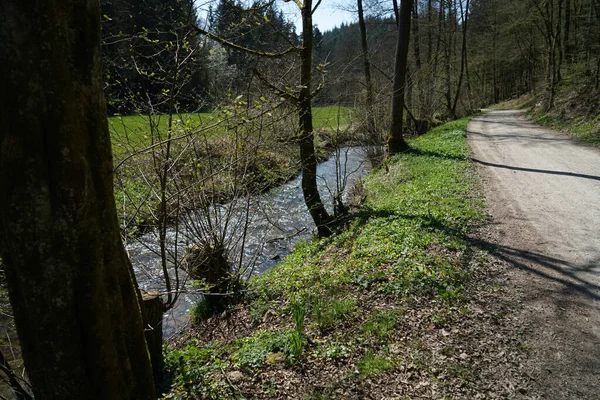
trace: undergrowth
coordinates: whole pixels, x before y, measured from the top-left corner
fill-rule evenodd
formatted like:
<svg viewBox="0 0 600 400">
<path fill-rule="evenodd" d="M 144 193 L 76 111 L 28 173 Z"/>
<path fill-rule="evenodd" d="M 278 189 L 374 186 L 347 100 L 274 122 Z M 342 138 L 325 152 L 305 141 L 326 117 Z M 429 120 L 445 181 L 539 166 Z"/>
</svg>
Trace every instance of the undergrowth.
<svg viewBox="0 0 600 400">
<path fill-rule="evenodd" d="M 548 126 L 571 135 L 579 140 L 600 147 L 600 91 L 595 85 L 594 78 L 586 64 L 575 64 L 568 67 L 568 72 L 557 86 L 554 100 L 551 108 L 547 110 L 545 98 L 541 97 L 537 100 L 534 106 L 530 109 L 530 113 L 538 124 Z"/>
<path fill-rule="evenodd" d="M 412 141 L 408 152 L 396 156 L 365 179 L 367 200 L 341 232 L 327 239 L 316 239 L 299 244 L 291 255 L 276 267 L 249 282 L 249 294 L 227 325 L 245 326 L 236 331 L 237 338 L 221 337 L 217 343 L 193 341 L 176 349 L 167 349 L 167 369 L 172 379 L 172 389 L 167 398 L 242 398 L 251 392 L 260 397 L 317 398 L 345 385 L 357 385 L 365 380 L 411 366 L 426 371 L 424 349 L 404 337 L 412 327 L 408 326 L 409 311 L 418 304 L 435 304 L 434 310 L 428 311 L 425 323 L 435 329 L 441 329 L 459 318 L 464 289 L 478 264 L 475 253 L 466 241 L 466 234 L 472 226 L 485 220 L 484 204 L 480 196 L 465 133 L 469 119 L 465 118 L 439 127 Z M 299 375 L 324 380 L 317 383 L 297 383 L 290 388 L 281 383 L 281 375 Z M 447 376 L 464 380 L 464 374 L 457 374 L 455 365 L 448 363 Z M 190 378 L 200 376 L 197 381 L 209 387 L 199 388 Z M 404 358 L 391 354 L 407 354 Z"/>
</svg>

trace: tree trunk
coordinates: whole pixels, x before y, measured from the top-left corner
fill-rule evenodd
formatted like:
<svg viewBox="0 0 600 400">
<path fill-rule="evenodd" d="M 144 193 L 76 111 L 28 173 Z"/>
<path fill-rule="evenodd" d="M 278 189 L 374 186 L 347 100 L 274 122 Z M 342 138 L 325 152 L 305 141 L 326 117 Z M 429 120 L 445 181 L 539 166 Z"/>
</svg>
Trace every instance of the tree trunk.
<svg viewBox="0 0 600 400">
<path fill-rule="evenodd" d="M 408 149 L 408 145 L 404 139 L 403 134 L 403 123 L 404 101 L 408 52 L 410 36 L 410 25 L 412 5 L 412 0 L 402 0 L 400 8 L 398 34 L 395 61 L 395 71 L 393 87 L 392 110 L 392 122 L 390 132 L 387 143 L 387 154 L 390 156 Z"/>
<path fill-rule="evenodd" d="M 466 63 L 467 59 L 467 26 L 468 18 L 469 0 L 466 0 L 465 10 L 463 10 L 461 1 L 460 5 L 462 16 L 462 40 L 461 59 L 461 63 L 460 70 L 456 92 L 451 111 L 453 118 L 457 118 L 456 109 L 460 94 L 464 73 Z"/>
<path fill-rule="evenodd" d="M 373 88 L 371 76 L 369 55 L 367 39 L 366 26 L 364 18 L 363 7 L 362 0 L 357 0 L 359 24 L 361 39 L 362 51 L 364 70 L 366 90 L 366 126 L 369 136 L 373 136 L 376 134 L 373 110 Z"/>
<path fill-rule="evenodd" d="M 559 83 L 562 79 L 561 71 L 563 59 L 563 53 L 562 38 L 563 40 L 561 29 L 562 31 L 562 10 L 563 6 L 562 4 L 562 0 L 558 0 L 558 14 L 556 26 L 555 47 L 558 52 L 558 61 L 555 69 L 556 71 L 556 83 Z"/>
<path fill-rule="evenodd" d="M 5 265 L 10 297 L 27 372 L 37 399 L 155 399 L 151 366 L 144 336 L 139 294 L 131 265 L 121 241 L 113 191 L 113 166 L 103 90 L 100 51 L 100 4 L 94 0 L 27 2 L 16 0 L 4 0 L 0 9 L 0 72 L 5 78 L 0 81 L 0 209 L 0 254 Z"/>
<path fill-rule="evenodd" d="M 419 30 L 419 25 L 418 2 L 415 2 L 413 6 L 413 16 L 412 14 L 413 22 L 413 49 L 416 67 L 417 71 L 421 69 L 421 58 Z"/>
<path fill-rule="evenodd" d="M 427 47 L 428 51 L 427 60 L 428 64 L 431 64 L 432 54 L 433 50 L 432 31 L 433 30 L 432 25 L 432 12 L 433 14 L 432 0 L 428 0 L 428 22 Z"/>
<path fill-rule="evenodd" d="M 142 306 L 144 325 L 145 337 L 148 348 L 152 366 L 153 374 L 155 382 L 162 382 L 163 374 L 163 357 L 162 348 L 163 342 L 162 329 L 162 325 L 164 306 L 161 293 L 153 292 L 142 292 Z"/>
<path fill-rule="evenodd" d="M 398 25 L 400 20 L 399 13 L 398 0 L 393 0 L 393 8 L 395 20 L 396 25 Z"/>
<path fill-rule="evenodd" d="M 312 14 L 312 0 L 305 0 L 302 8 L 303 42 L 300 54 L 301 60 L 301 78 L 298 105 L 300 132 L 299 140 L 302 175 L 302 187 L 304 199 L 310 214 L 317 228 L 318 236 L 327 236 L 331 234 L 329 226 L 330 217 L 321 200 L 317 184 L 317 161 L 315 152 L 311 102 L 312 98 L 311 88 L 312 72 L 313 33 Z"/>
<path fill-rule="evenodd" d="M 600 86 L 600 56 L 599 54 L 597 61 L 595 76 L 595 89 L 598 90 Z"/>
<path fill-rule="evenodd" d="M 571 10 L 571 0 L 565 0 L 565 13 L 563 29 L 563 48 L 564 48 L 563 52 L 565 60 L 567 64 L 571 64 L 573 60 L 571 56 L 570 35 Z"/>
<path fill-rule="evenodd" d="M 492 58 L 492 71 L 493 77 L 492 81 L 493 85 L 493 104 L 497 104 L 499 102 L 498 91 L 499 93 L 497 82 L 497 33 L 496 29 L 497 23 L 497 16 L 498 15 L 494 14 L 494 26 L 492 34 L 493 43 L 492 44 L 493 49 Z"/>
<path fill-rule="evenodd" d="M 445 89 L 444 96 L 446 103 L 446 107 L 450 118 L 453 118 L 452 111 L 451 81 L 451 66 L 453 43 L 453 30 L 449 28 L 454 25 L 452 22 L 453 17 L 452 8 L 453 1 L 448 1 L 448 7 L 446 29 L 447 36 L 445 41 L 444 50 L 444 56 L 445 65 L 444 63 L 445 79 Z"/>
</svg>

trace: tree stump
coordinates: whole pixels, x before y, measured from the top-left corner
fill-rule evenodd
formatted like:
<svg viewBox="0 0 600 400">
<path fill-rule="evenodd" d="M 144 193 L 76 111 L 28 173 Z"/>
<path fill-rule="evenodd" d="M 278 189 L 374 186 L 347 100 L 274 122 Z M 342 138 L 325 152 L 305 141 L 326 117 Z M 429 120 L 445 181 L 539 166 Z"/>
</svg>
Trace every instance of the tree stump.
<svg viewBox="0 0 600 400">
<path fill-rule="evenodd" d="M 162 328 L 163 306 L 162 296 L 157 292 L 148 292 L 142 291 L 142 295 L 144 324 L 144 332 L 150 356 L 154 378 L 155 387 L 162 381 L 163 364 L 162 341 Z"/>
</svg>

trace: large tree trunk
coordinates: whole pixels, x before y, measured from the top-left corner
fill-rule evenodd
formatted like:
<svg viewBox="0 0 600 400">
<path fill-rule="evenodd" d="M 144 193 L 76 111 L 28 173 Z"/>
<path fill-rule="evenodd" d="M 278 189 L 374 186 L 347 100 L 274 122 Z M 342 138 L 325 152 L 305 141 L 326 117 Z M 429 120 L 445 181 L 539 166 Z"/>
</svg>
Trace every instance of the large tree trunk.
<svg viewBox="0 0 600 400">
<path fill-rule="evenodd" d="M 365 101 L 366 109 L 366 128 L 369 135 L 371 136 L 376 134 L 373 110 L 374 97 L 373 94 L 373 88 L 371 76 L 369 54 L 365 21 L 364 18 L 363 5 L 362 0 L 357 0 L 358 13 L 361 41 L 363 61 L 366 90 L 366 97 Z"/>
<path fill-rule="evenodd" d="M 312 72 L 313 35 L 312 12 L 312 0 L 305 0 L 301 10 L 303 26 L 303 42 L 300 55 L 301 59 L 301 78 L 298 105 L 300 132 L 299 140 L 302 175 L 302 187 L 304 199 L 310 214 L 317 228 L 318 236 L 328 236 L 331 232 L 328 226 L 331 219 L 321 200 L 317 184 L 317 161 L 315 152 L 311 102 L 312 98 L 311 88 Z"/>
<path fill-rule="evenodd" d="M 387 143 L 387 154 L 390 156 L 408 149 L 408 145 L 404 139 L 403 134 L 403 123 L 404 101 L 407 65 L 407 59 L 410 35 L 410 25 L 412 5 L 412 0 L 402 0 L 401 2 L 399 19 L 398 38 L 396 50 L 392 105 L 392 122 L 390 132 Z"/>
<path fill-rule="evenodd" d="M 36 399 L 155 399 L 152 374 L 134 275 L 120 237 L 113 191 L 113 167 L 102 81 L 100 50 L 100 13 L 98 0 L 25 2 L 20 0 L 3 0 L 0 13 L 0 73 L 4 78 L 0 82 L 0 207 L 0 253 L 5 265 L 10 297 L 27 370 Z"/>
</svg>

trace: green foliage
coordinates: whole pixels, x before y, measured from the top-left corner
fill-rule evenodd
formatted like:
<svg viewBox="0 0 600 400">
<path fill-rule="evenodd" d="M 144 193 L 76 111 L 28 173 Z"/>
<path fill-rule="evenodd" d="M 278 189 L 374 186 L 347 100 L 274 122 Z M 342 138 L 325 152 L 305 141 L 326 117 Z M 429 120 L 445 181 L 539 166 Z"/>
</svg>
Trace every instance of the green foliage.
<svg viewBox="0 0 600 400">
<path fill-rule="evenodd" d="M 371 351 L 367 351 L 359 361 L 358 360 L 357 366 L 361 376 L 365 378 L 372 376 L 378 375 L 395 367 L 392 362 L 385 358 L 377 355 Z"/>
<path fill-rule="evenodd" d="M 364 180 L 368 195 L 367 202 L 340 233 L 325 239 L 316 239 L 300 243 L 289 257 L 272 270 L 250 280 L 248 305 L 252 322 L 261 324 L 266 313 L 275 317 L 267 320 L 272 329 L 263 330 L 214 351 L 213 357 L 234 367 L 255 370 L 264 368 L 269 356 L 288 367 L 312 357 L 323 363 L 344 363 L 362 354 L 355 364 L 362 378 L 381 374 L 395 367 L 395 363 L 383 356 L 389 353 L 388 344 L 395 340 L 394 333 L 403 320 L 404 303 L 415 297 L 433 297 L 446 306 L 431 313 L 427 323 L 439 326 L 451 323 L 454 313 L 459 313 L 462 288 L 479 262 L 473 263 L 465 234 L 472 225 L 486 219 L 465 139 L 467 118 L 440 127 L 411 142 L 411 151 L 393 158 L 386 168 L 374 171 Z M 389 305 L 385 310 L 364 307 L 356 300 L 364 294 L 379 298 Z M 413 364 L 419 368 L 427 366 L 428 353 L 417 348 L 412 354 Z M 315 397 L 324 393 L 316 391 Z"/>
<path fill-rule="evenodd" d="M 211 398 L 215 399 L 225 397 L 228 392 L 226 386 L 214 378 L 213 371 L 220 368 L 222 362 L 218 357 L 218 345 L 214 344 L 210 344 L 203 346 L 198 346 L 197 342 L 191 341 L 184 349 L 178 350 L 173 350 L 166 348 L 164 358 L 166 380 L 170 382 L 171 386 L 169 393 L 165 395 L 164 399 L 182 400 L 200 398 Z"/>
<path fill-rule="evenodd" d="M 253 280 L 249 285 L 271 297 L 288 296 L 291 292 L 311 294 L 318 298 L 312 314 L 318 325 L 331 325 L 338 317 L 324 293 L 332 293 L 330 288 L 338 288 L 350 284 L 361 290 L 375 290 L 394 295 L 405 296 L 422 293 L 436 294 L 450 301 L 459 300 L 462 282 L 471 275 L 463 260 L 467 246 L 464 235 L 471 225 L 486 218 L 482 199 L 477 190 L 474 168 L 470 162 L 468 147 L 464 138 L 468 119 L 461 119 L 439 127 L 411 142 L 411 151 L 393 158 L 387 172 L 383 169 L 374 171 L 364 180 L 368 196 L 366 203 L 346 230 L 339 235 L 298 245 L 293 254 L 273 270 Z"/>
<path fill-rule="evenodd" d="M 296 330 L 276 331 L 262 331 L 253 336 L 240 339 L 235 345 L 240 347 L 231 355 L 231 359 L 235 366 L 247 369 L 255 369 L 261 367 L 265 364 L 267 356 L 271 353 L 282 353 L 286 356 L 286 361 L 291 362 L 298 356 L 297 352 L 303 348 L 297 344 L 298 336 Z"/>
<path fill-rule="evenodd" d="M 313 318 L 320 330 L 324 330 L 331 329 L 344 320 L 356 310 L 356 301 L 353 299 L 344 299 L 328 298 L 325 296 L 317 296 L 313 302 L 312 307 L 312 312 Z"/>
<path fill-rule="evenodd" d="M 202 300 L 197 302 L 193 305 L 191 309 L 190 314 L 191 321 L 193 325 L 197 325 L 211 316 L 211 312 L 209 309 L 207 302 Z"/>
<path fill-rule="evenodd" d="M 290 354 L 293 360 L 299 360 L 302 354 L 304 346 L 304 323 L 306 312 L 306 308 L 303 302 L 298 301 L 293 303 L 292 302 L 291 310 L 292 308 L 292 313 L 295 329 L 291 338 L 290 349 Z"/>
<path fill-rule="evenodd" d="M 337 340 L 332 340 L 318 345 L 313 354 L 312 352 L 313 357 L 322 359 L 327 360 L 334 360 L 346 358 L 351 355 L 351 350 L 350 346 L 344 344 Z"/>
<path fill-rule="evenodd" d="M 390 311 L 377 311 L 367 319 L 367 320 L 362 326 L 363 333 L 368 337 L 374 337 L 383 340 L 387 339 L 393 332 L 400 319 L 402 313 L 398 310 L 392 310 Z"/>
<path fill-rule="evenodd" d="M 312 391 L 305 399 L 306 400 L 332 400 L 337 398 L 335 391 L 333 388 L 323 388 L 319 386 L 320 387 L 315 387 Z"/>
<path fill-rule="evenodd" d="M 258 297 L 253 301 L 249 305 L 250 318 L 253 324 L 256 325 L 260 324 L 267 313 L 273 306 L 271 302 L 260 297 Z"/>
</svg>

